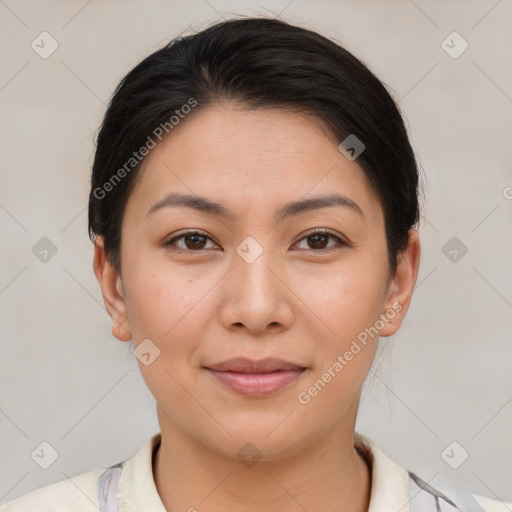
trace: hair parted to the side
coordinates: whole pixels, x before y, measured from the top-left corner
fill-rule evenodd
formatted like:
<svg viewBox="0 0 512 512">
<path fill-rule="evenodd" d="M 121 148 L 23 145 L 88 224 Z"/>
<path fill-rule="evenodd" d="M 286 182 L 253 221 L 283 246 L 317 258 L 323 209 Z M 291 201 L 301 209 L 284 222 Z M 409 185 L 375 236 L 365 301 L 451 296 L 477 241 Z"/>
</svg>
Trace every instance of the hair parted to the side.
<svg viewBox="0 0 512 512">
<path fill-rule="evenodd" d="M 175 39 L 144 59 L 121 80 L 110 101 L 98 135 L 91 179 L 88 225 L 90 239 L 102 236 L 109 261 L 121 272 L 121 225 L 126 202 L 135 184 L 142 157 L 136 152 L 155 139 L 155 134 L 173 135 L 171 117 L 182 118 L 186 106 L 195 103 L 188 116 L 192 116 L 205 107 L 224 101 L 233 101 L 245 108 L 277 108 L 309 114 L 319 118 L 340 144 L 348 135 L 354 134 L 366 147 L 356 160 L 380 199 L 384 213 L 389 265 L 392 272 L 396 269 L 398 254 L 406 248 L 410 229 L 419 221 L 419 171 L 399 108 L 380 80 L 358 59 L 337 43 L 313 31 L 271 18 L 258 17 L 232 19 L 218 23 L 198 33 Z"/>
</svg>

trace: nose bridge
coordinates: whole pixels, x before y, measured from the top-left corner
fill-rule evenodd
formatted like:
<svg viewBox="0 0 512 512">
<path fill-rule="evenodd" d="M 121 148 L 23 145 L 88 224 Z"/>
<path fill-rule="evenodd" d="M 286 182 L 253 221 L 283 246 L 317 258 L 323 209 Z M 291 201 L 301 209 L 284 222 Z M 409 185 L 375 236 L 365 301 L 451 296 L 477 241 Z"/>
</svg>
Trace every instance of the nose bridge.
<svg viewBox="0 0 512 512">
<path fill-rule="evenodd" d="M 285 287 L 276 276 L 279 267 L 277 255 L 270 250 L 266 249 L 254 239 L 247 238 L 237 248 L 232 261 L 233 268 L 230 274 L 230 283 L 226 290 L 227 294 L 222 315 L 226 327 L 235 324 L 242 324 L 252 331 L 262 331 L 270 325 L 280 324 L 283 326 L 291 321 L 292 313 Z"/>
<path fill-rule="evenodd" d="M 270 270 L 272 267 L 276 267 L 276 258 L 272 258 L 272 251 L 258 242 L 252 237 L 247 237 L 236 249 L 237 255 L 234 259 L 234 268 L 238 291 L 244 295 L 247 294 L 255 301 L 271 301 L 275 300 L 275 294 L 278 293 L 276 279 L 274 275 Z M 249 297 L 239 297 L 246 299 Z"/>
</svg>

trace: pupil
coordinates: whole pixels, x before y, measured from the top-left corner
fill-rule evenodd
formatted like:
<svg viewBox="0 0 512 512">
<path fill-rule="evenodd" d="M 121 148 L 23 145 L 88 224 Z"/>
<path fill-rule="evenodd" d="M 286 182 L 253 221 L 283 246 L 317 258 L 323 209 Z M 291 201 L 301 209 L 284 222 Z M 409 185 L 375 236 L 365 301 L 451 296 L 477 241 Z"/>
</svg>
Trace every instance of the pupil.
<svg viewBox="0 0 512 512">
<path fill-rule="evenodd" d="M 323 239 L 323 242 L 326 240 L 327 236 L 322 234 L 317 234 L 315 235 L 311 235 L 310 238 L 314 240 L 313 242 L 313 246 L 315 246 L 317 248 L 318 245 L 322 246 L 319 248 L 325 248 L 325 243 L 319 242 L 319 239 Z M 311 247 L 311 242 L 310 245 Z"/>
<path fill-rule="evenodd" d="M 204 236 L 196 234 L 197 235 L 191 235 L 186 237 L 186 244 L 188 248 L 202 248 L 197 246 L 199 245 L 200 247 L 203 242 L 204 244 Z M 189 242 L 192 238 L 192 244 L 189 244 Z M 192 245 L 192 247 L 189 246 Z"/>
</svg>

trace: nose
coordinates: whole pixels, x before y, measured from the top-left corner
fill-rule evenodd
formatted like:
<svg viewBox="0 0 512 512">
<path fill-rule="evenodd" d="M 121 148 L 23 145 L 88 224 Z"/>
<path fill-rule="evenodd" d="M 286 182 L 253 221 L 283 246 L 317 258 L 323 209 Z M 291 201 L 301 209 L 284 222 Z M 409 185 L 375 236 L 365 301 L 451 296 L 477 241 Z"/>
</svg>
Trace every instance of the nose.
<svg viewBox="0 0 512 512">
<path fill-rule="evenodd" d="M 290 327 L 294 319 L 293 296 L 290 278 L 279 264 L 264 252 L 254 261 L 248 262 L 237 255 L 233 258 L 232 268 L 227 277 L 227 283 L 223 288 L 222 304 L 220 310 L 221 321 L 225 328 L 231 330 L 246 330 L 251 336 L 261 336 L 286 330 Z"/>
</svg>

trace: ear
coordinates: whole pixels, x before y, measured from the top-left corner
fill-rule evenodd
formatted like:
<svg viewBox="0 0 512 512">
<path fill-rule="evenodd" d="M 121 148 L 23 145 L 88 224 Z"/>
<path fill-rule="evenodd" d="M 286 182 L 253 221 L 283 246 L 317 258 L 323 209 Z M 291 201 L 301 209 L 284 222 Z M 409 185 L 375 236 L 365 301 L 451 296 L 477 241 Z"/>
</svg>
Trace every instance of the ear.
<svg viewBox="0 0 512 512">
<path fill-rule="evenodd" d="M 398 256 L 397 269 L 389 283 L 383 312 L 382 312 L 385 317 L 385 325 L 380 332 L 381 337 L 391 336 L 398 331 L 409 307 L 416 282 L 418 273 L 421 251 L 418 231 L 412 228 L 409 232 L 409 238 L 407 248 Z"/>
<path fill-rule="evenodd" d="M 100 285 L 106 309 L 112 320 L 112 335 L 121 341 L 130 341 L 132 337 L 131 331 L 127 320 L 124 293 L 121 277 L 117 272 L 109 261 L 104 246 L 104 242 L 102 237 L 97 237 L 94 243 L 94 253 L 93 268 L 97 279 Z"/>
</svg>

